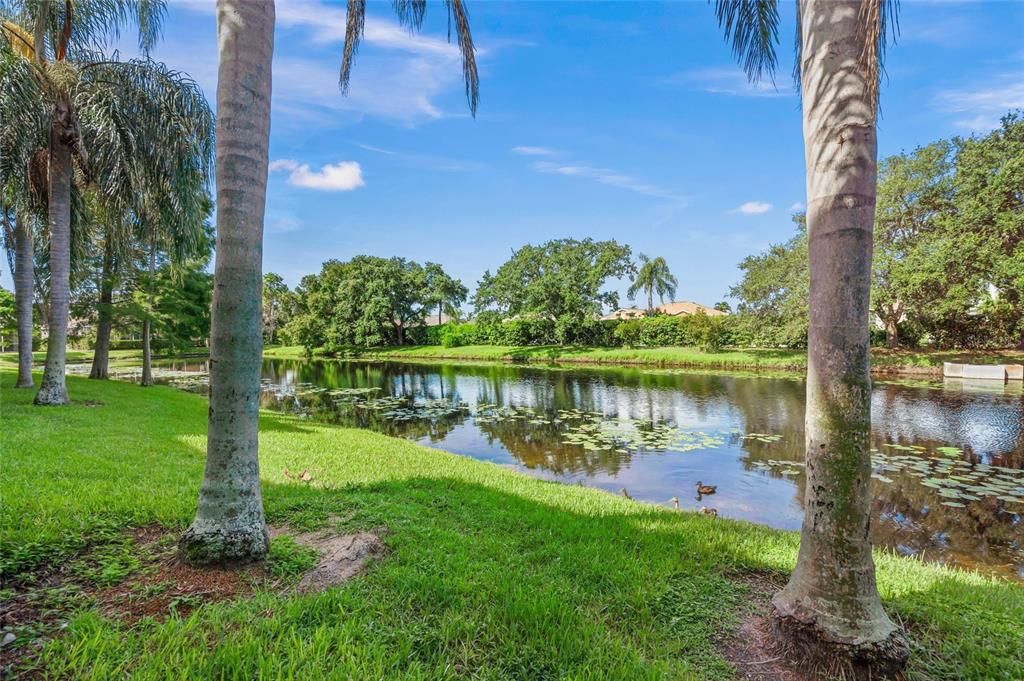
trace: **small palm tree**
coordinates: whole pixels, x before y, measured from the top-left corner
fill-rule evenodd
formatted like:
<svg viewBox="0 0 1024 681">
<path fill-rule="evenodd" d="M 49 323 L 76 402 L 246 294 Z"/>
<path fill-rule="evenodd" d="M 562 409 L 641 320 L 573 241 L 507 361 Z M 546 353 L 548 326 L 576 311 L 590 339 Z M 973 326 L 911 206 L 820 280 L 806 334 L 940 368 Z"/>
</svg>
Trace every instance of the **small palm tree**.
<svg viewBox="0 0 1024 681">
<path fill-rule="evenodd" d="M 258 463 L 258 413 L 262 344 L 262 243 L 268 166 L 272 59 L 275 17 L 274 0 L 217 0 L 219 67 L 217 94 L 217 253 L 212 314 L 209 428 L 206 467 L 195 519 L 179 542 L 185 559 L 196 564 L 220 564 L 257 559 L 264 557 L 269 543 L 261 499 Z M 468 15 L 462 0 L 445 0 L 462 54 L 467 97 L 474 115 L 478 99 L 478 77 Z M 345 41 L 339 82 L 343 91 L 347 89 L 354 55 L 363 31 L 366 7 L 365 0 L 349 0 Z M 395 0 L 393 5 L 400 22 L 412 29 L 421 28 L 426 4 L 423 0 Z"/>
<path fill-rule="evenodd" d="M 876 122 L 879 76 L 889 27 L 895 27 L 895 0 L 798 0 L 797 76 L 802 96 L 810 272 L 810 325 L 808 344 L 805 511 L 797 564 L 786 587 L 773 600 L 775 632 L 790 649 L 805 651 L 804 661 L 821 664 L 845 676 L 882 677 L 903 667 L 910 651 L 900 628 L 885 614 L 877 589 L 868 530 L 870 517 L 870 393 L 868 324 L 877 159 Z M 777 0 L 716 0 L 716 13 L 735 54 L 752 80 L 774 73 L 779 20 Z"/>
<path fill-rule="evenodd" d="M 672 275 L 664 258 L 660 256 L 652 258 L 640 253 L 639 258 L 642 264 L 627 293 L 631 301 L 641 289 L 647 294 L 647 313 L 653 312 L 653 293 L 658 293 L 660 302 L 664 303 L 665 296 L 671 298 L 675 296 L 678 283 L 676 277 Z"/>
</svg>

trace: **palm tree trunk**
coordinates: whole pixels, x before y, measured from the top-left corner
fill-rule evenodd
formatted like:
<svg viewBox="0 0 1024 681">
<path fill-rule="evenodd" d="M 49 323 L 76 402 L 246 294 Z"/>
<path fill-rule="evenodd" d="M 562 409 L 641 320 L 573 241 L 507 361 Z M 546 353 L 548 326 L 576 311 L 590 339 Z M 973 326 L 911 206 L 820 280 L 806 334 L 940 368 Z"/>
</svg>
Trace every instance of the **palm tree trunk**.
<svg viewBox="0 0 1024 681">
<path fill-rule="evenodd" d="M 803 0 L 801 4 L 802 42 L 802 86 L 807 187 L 810 276 L 810 318 L 806 410 L 806 483 L 803 524 L 797 564 L 786 587 L 773 598 L 775 631 L 783 643 L 800 652 L 802 659 L 857 673 L 867 669 L 878 677 L 902 666 L 910 652 L 900 630 L 886 615 L 878 593 L 869 539 L 870 421 L 869 333 L 868 322 L 877 157 L 875 108 L 867 99 L 868 79 L 860 63 L 865 39 L 858 0 Z"/>
<path fill-rule="evenodd" d="M 113 243 L 109 230 L 106 235 L 101 273 L 98 311 L 97 336 L 94 349 L 94 355 L 89 378 L 94 379 L 108 379 L 110 339 L 112 327 L 113 265 L 114 267 Z"/>
<path fill-rule="evenodd" d="M 143 348 L 143 364 L 141 382 L 142 387 L 153 386 L 151 341 L 152 327 L 152 318 L 154 305 L 155 251 L 155 245 L 151 243 L 149 255 L 148 309 L 146 317 L 143 322 L 142 342 Z"/>
<path fill-rule="evenodd" d="M 262 273 L 262 242 L 268 167 L 272 62 L 275 9 L 273 0 L 218 0 L 216 5 L 220 54 L 217 95 L 217 240 L 211 336 L 209 425 L 206 467 L 194 521 L 179 542 L 184 556 L 192 564 L 220 564 L 264 558 L 270 542 L 261 499 L 258 453 L 258 418 L 262 341 L 261 317 Z"/>
<path fill-rule="evenodd" d="M 73 140 L 73 124 L 68 98 L 63 95 L 58 97 L 50 133 L 48 210 L 49 232 L 50 299 L 46 362 L 40 388 L 33 401 L 38 405 L 63 405 L 70 403 L 65 382 L 65 359 L 70 291 L 70 249 L 71 183 L 72 179 L 71 148 L 69 141 Z"/>
<path fill-rule="evenodd" d="M 19 211 L 15 218 L 15 268 L 14 277 L 18 339 L 19 367 L 16 388 L 33 388 L 32 366 L 33 360 L 32 349 L 34 266 L 33 235 L 28 221 L 24 219 Z"/>
</svg>

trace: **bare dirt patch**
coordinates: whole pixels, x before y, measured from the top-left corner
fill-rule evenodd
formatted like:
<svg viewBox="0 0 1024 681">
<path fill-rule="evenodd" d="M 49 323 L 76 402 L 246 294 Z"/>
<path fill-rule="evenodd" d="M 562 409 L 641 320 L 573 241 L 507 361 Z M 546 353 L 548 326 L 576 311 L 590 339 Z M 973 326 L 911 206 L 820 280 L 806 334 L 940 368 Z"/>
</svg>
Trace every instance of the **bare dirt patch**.
<svg viewBox="0 0 1024 681">
<path fill-rule="evenodd" d="M 814 677 L 793 668 L 775 646 L 771 633 L 771 623 L 767 615 L 770 610 L 771 596 L 784 586 L 785 580 L 777 574 L 768 573 L 744 572 L 730 575 L 732 580 L 746 585 L 750 591 L 749 605 L 740 615 L 742 619 L 739 628 L 728 638 L 720 643 L 719 648 L 723 656 L 736 667 L 739 677 L 748 681 L 816 681 Z"/>
<path fill-rule="evenodd" d="M 387 530 L 382 528 L 375 531 L 341 535 L 330 529 L 319 530 L 310 532 L 297 532 L 286 526 L 271 528 L 271 537 L 289 535 L 299 544 L 314 550 L 318 553 L 317 563 L 301 577 L 295 589 L 301 593 L 308 593 L 320 591 L 343 583 L 364 571 L 371 561 L 383 557 L 386 552 L 386 547 L 381 537 Z"/>
</svg>

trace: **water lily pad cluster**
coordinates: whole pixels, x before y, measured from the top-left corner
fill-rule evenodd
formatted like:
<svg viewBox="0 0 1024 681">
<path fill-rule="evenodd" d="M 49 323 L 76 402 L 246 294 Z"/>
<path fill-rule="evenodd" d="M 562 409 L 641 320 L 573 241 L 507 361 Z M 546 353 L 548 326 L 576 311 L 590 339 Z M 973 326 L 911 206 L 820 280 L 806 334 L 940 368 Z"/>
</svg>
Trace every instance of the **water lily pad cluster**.
<svg viewBox="0 0 1024 681">
<path fill-rule="evenodd" d="M 775 443 L 781 440 L 783 436 L 776 434 L 752 433 L 747 433 L 740 438 L 746 440 L 751 440 L 767 444 Z"/>
<path fill-rule="evenodd" d="M 694 430 L 686 430 L 667 424 L 632 419 L 618 420 L 607 419 L 601 414 L 567 414 L 561 415 L 566 424 L 563 430 L 563 443 L 580 446 L 589 451 L 613 450 L 620 453 L 636 451 L 670 451 L 682 452 L 719 447 L 725 443 L 725 437 Z"/>
<path fill-rule="evenodd" d="M 805 466 L 805 462 L 769 459 L 765 461 L 752 461 L 751 466 L 755 469 L 787 477 L 794 477 L 802 473 Z"/>
<path fill-rule="evenodd" d="M 1024 471 L 1006 467 L 972 463 L 947 456 L 929 456 L 909 454 L 888 455 L 873 449 L 872 454 L 873 478 L 886 482 L 892 482 L 884 473 L 899 472 L 920 479 L 920 484 L 936 491 L 943 505 L 958 508 L 966 507 L 965 502 L 975 502 L 988 498 L 996 498 L 1010 505 L 1013 512 L 1024 512 Z"/>
</svg>

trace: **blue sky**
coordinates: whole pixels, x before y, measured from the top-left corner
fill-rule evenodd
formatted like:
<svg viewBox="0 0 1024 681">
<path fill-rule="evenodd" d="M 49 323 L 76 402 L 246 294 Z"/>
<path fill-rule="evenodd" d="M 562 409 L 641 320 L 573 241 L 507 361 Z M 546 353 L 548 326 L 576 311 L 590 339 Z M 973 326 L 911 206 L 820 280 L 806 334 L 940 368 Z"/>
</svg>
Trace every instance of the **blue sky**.
<svg viewBox="0 0 1024 681">
<path fill-rule="evenodd" d="M 270 175 L 263 270 L 279 272 L 292 286 L 328 258 L 345 259 L 361 253 L 437 261 L 473 288 L 485 269 L 495 270 L 517 246 L 558 237 L 617 239 L 639 252 L 665 256 L 680 282 L 677 297 L 711 304 L 724 298 L 739 276 L 736 264 L 745 256 L 791 236 L 790 212 L 804 201 L 804 171 L 799 102 L 791 87 L 793 7 L 784 5 L 777 87 L 748 85 L 735 63 L 706 2 L 468 2 L 480 55 L 481 99 L 477 119 L 468 116 L 457 48 L 447 43 L 444 5 L 431 2 L 423 33 L 412 37 L 394 21 L 389 3 L 369 3 L 365 39 L 354 66 L 349 96 L 341 96 L 336 84 L 344 22 L 344 5 L 323 0 L 278 0 Z M 989 131 L 1007 109 L 1024 105 L 1024 2 L 902 3 L 900 40 L 889 51 L 879 130 L 880 155 L 892 154 L 942 137 Z M 216 82 L 216 38 L 212 1 L 172 0 L 163 39 L 153 56 L 193 75 L 213 100 Z"/>
</svg>

